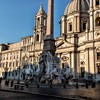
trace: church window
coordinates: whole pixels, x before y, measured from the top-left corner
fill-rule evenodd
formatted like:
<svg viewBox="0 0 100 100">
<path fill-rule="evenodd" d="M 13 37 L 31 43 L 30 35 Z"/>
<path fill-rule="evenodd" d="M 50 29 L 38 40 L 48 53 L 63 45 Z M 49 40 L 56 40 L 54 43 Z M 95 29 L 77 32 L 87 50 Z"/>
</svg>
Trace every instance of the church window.
<svg viewBox="0 0 100 100">
<path fill-rule="evenodd" d="M 83 22 L 83 31 L 87 30 L 86 29 L 86 22 Z"/>
<path fill-rule="evenodd" d="M 5 66 L 4 62 L 3 64 L 3 68 Z"/>
<path fill-rule="evenodd" d="M 99 0 L 96 0 L 96 6 L 100 5 L 99 4 Z"/>
<path fill-rule="evenodd" d="M 11 61 L 9 64 L 9 67 L 11 67 Z"/>
<path fill-rule="evenodd" d="M 41 24 L 40 23 L 40 18 L 37 18 L 37 25 Z"/>
<path fill-rule="evenodd" d="M 46 19 L 44 19 L 44 26 L 46 26 Z"/>
<path fill-rule="evenodd" d="M 16 66 L 18 66 L 18 61 L 16 61 Z"/>
<path fill-rule="evenodd" d="M 72 23 L 69 23 L 69 31 L 72 31 Z"/>
<path fill-rule="evenodd" d="M 13 63 L 13 68 L 14 66 L 14 61 Z"/>
<path fill-rule="evenodd" d="M 8 53 L 6 59 L 7 61 L 8 59 Z"/>
<path fill-rule="evenodd" d="M 1 62 L 0 67 L 4 67 L 1 65 L 3 65 Z"/>
<path fill-rule="evenodd" d="M 99 17 L 97 18 L 96 19 L 96 26 L 100 26 L 100 17 Z"/>
<path fill-rule="evenodd" d="M 37 41 L 39 41 L 39 35 L 37 33 L 36 40 Z"/>
<path fill-rule="evenodd" d="M 98 52 L 97 55 L 97 60 L 100 60 L 100 52 Z"/>
<path fill-rule="evenodd" d="M 6 67 L 8 67 L 8 62 L 6 62 Z"/>
<path fill-rule="evenodd" d="M 97 33 L 97 37 L 99 34 L 100 33 Z"/>
</svg>

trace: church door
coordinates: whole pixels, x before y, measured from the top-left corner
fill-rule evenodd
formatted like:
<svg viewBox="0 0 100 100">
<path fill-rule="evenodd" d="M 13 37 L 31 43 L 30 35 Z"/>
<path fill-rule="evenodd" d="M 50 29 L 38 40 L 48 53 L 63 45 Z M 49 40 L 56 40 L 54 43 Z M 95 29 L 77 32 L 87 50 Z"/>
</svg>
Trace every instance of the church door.
<svg viewBox="0 0 100 100">
<path fill-rule="evenodd" d="M 100 63 L 97 67 L 97 73 L 100 74 Z"/>
<path fill-rule="evenodd" d="M 81 78 L 84 78 L 85 72 L 85 67 L 81 67 Z"/>
</svg>

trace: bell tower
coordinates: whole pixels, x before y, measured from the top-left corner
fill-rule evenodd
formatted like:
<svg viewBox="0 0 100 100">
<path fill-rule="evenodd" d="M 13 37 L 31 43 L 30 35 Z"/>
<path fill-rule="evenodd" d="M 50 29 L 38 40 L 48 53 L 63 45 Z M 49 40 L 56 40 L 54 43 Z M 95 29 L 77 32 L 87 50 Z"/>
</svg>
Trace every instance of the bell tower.
<svg viewBox="0 0 100 100">
<path fill-rule="evenodd" d="M 43 42 L 46 32 L 47 28 L 47 15 L 44 10 L 42 5 L 40 5 L 40 8 L 38 12 L 35 16 L 35 25 L 34 30 L 35 40 L 34 38 L 35 43 L 38 42 L 39 43 Z"/>
</svg>

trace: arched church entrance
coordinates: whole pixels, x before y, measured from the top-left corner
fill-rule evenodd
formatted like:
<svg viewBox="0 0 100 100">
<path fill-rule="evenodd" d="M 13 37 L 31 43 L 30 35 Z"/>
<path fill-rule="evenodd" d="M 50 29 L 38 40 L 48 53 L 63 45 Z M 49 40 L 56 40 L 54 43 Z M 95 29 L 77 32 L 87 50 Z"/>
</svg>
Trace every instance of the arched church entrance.
<svg viewBox="0 0 100 100">
<path fill-rule="evenodd" d="M 81 67 L 81 78 L 84 78 L 85 74 L 85 67 Z"/>
<path fill-rule="evenodd" d="M 80 77 L 83 78 L 85 77 L 85 62 L 83 61 L 81 61 L 80 73 Z"/>
<path fill-rule="evenodd" d="M 100 63 L 98 64 L 97 65 L 97 74 L 100 74 Z"/>
</svg>

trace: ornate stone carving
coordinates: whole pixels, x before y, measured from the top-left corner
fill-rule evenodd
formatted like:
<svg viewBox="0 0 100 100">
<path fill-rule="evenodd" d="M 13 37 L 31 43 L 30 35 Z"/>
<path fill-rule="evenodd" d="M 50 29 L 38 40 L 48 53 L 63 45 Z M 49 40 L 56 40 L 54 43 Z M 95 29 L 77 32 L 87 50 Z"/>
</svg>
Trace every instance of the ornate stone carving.
<svg viewBox="0 0 100 100">
<path fill-rule="evenodd" d="M 96 47 L 98 48 L 95 50 L 100 51 L 100 47 Z"/>
<path fill-rule="evenodd" d="M 81 65 L 85 65 L 85 61 L 81 61 L 80 63 Z"/>
<path fill-rule="evenodd" d="M 64 57 L 63 55 L 62 60 L 65 61 L 69 60 L 69 57 L 65 56 Z"/>
<path fill-rule="evenodd" d="M 96 34 L 96 37 L 100 36 L 100 32 L 96 32 L 95 36 Z"/>
</svg>

